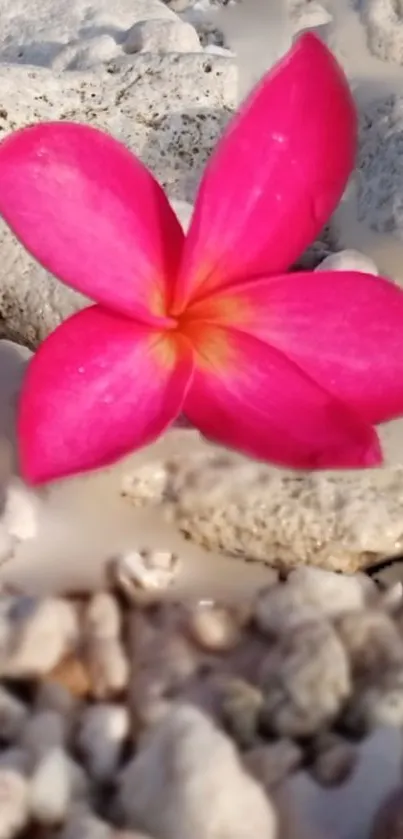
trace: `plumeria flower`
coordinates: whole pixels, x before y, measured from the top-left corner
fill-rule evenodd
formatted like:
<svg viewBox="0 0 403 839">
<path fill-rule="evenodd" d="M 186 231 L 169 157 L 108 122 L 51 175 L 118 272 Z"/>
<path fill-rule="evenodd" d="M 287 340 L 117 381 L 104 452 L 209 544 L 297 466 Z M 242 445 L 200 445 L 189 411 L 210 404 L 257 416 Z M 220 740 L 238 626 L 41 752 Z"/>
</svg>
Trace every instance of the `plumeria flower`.
<svg viewBox="0 0 403 839">
<path fill-rule="evenodd" d="M 154 440 L 181 414 L 206 437 L 256 458 L 297 469 L 377 466 L 383 459 L 374 425 L 403 413 L 403 293 L 388 280 L 356 272 L 286 273 L 289 268 L 322 229 L 340 199 L 354 165 L 357 135 L 356 112 L 346 79 L 329 51 L 313 34 L 306 34 L 258 85 L 233 118 L 205 168 L 189 231 L 186 237 L 161 187 L 137 158 L 107 134 L 88 126 L 68 123 L 41 123 L 13 133 L 0 145 L 0 213 L 32 255 L 62 281 L 97 302 L 70 317 L 45 340 L 31 361 L 23 387 L 19 413 L 19 440 L 22 475 L 35 484 L 103 466 Z"/>
</svg>

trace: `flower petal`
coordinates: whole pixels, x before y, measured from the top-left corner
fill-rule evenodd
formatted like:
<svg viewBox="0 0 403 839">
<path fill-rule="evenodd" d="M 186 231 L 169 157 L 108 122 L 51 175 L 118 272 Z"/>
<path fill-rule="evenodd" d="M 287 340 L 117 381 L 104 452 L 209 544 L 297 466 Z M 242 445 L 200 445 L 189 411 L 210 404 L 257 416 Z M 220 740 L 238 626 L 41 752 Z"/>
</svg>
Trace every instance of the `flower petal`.
<svg viewBox="0 0 403 839">
<path fill-rule="evenodd" d="M 0 145 L 0 213 L 24 245 L 43 266 L 69 285 L 98 302 L 130 316 L 137 317 L 153 325 L 163 324 L 166 313 L 167 283 L 172 281 L 178 266 L 183 242 L 183 233 L 163 191 L 149 172 L 125 147 L 108 135 L 92 127 L 70 123 L 45 123 L 26 128 L 7 137 Z"/>
<path fill-rule="evenodd" d="M 319 232 L 337 205 L 354 164 L 356 147 L 357 123 L 355 108 L 344 74 L 325 45 L 312 34 L 304 34 L 289 52 L 263 79 L 231 122 L 206 167 L 186 243 L 180 277 L 176 290 L 174 312 L 182 311 L 191 296 L 199 296 L 214 288 L 254 275 L 279 273 L 287 269 Z"/>
<path fill-rule="evenodd" d="M 373 425 L 403 414 L 403 291 L 389 280 L 355 271 L 326 271 L 307 273 L 297 273 L 259 280 L 232 290 L 232 294 L 217 295 L 199 306 L 206 317 L 208 302 L 211 314 L 223 324 L 235 326 L 275 346 L 295 362 L 310 376 L 334 395 L 350 405 Z"/>
<path fill-rule="evenodd" d="M 243 333 L 206 324 L 193 325 L 189 334 L 196 349 L 194 377 L 183 407 L 185 415 L 205 436 L 253 457 L 294 468 L 345 468 L 377 465 L 383 461 L 376 432 L 347 407 L 316 384 L 279 351 Z"/>
<path fill-rule="evenodd" d="M 129 452 L 154 440 L 179 415 L 192 373 L 192 357 L 188 342 L 172 333 L 156 332 L 95 305 L 74 315 L 53 332 L 40 347 L 29 366 L 23 386 L 20 406 L 18 427 L 22 473 L 27 480 L 36 484 L 108 465 Z"/>
</svg>

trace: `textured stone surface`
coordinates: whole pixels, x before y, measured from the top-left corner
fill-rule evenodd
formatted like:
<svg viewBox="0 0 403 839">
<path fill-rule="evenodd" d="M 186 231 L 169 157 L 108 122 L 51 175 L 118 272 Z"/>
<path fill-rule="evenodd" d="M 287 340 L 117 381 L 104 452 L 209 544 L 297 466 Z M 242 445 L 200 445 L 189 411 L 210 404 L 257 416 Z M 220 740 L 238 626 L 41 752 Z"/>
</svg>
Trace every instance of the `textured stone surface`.
<svg viewBox="0 0 403 839">
<path fill-rule="evenodd" d="M 391 94 L 371 102 L 364 110 L 361 117 L 361 125 L 358 164 L 358 219 L 380 233 L 393 233 L 403 240 L 403 172 L 401 162 L 403 150 L 403 96 Z"/>
<path fill-rule="evenodd" d="M 186 537 L 212 550 L 219 550 L 238 557 L 257 560 L 283 569 L 305 564 L 349 572 L 369 566 L 381 558 L 403 552 L 403 469 L 398 467 L 358 472 L 302 474 L 280 471 L 204 443 L 195 435 L 194 451 L 184 450 L 176 456 L 156 461 L 155 468 L 160 476 L 162 468 L 166 470 L 165 501 L 167 513 Z M 124 493 L 135 500 L 139 486 L 134 474 L 126 477 Z M 161 486 L 159 482 L 156 503 L 161 501 Z"/>
<path fill-rule="evenodd" d="M 166 188 L 171 197 L 183 198 L 190 178 L 197 176 L 223 128 L 235 103 L 236 75 L 234 64 L 227 59 L 215 56 L 175 54 L 160 56 L 146 54 L 104 67 L 97 73 L 64 73 L 58 76 L 45 69 L 3 66 L 0 76 L 0 137 L 18 127 L 37 120 L 71 120 L 87 122 L 107 130 L 125 143 L 140 156 Z M 2 223 L 0 227 L 0 247 L 2 255 L 0 270 L 0 336 L 16 339 L 33 347 L 65 317 L 85 302 L 81 296 L 65 288 L 32 261 Z"/>
<path fill-rule="evenodd" d="M 366 28 L 368 45 L 372 53 L 383 60 L 399 64 L 403 64 L 403 0 L 360 0 L 359 5 L 362 20 Z"/>
</svg>

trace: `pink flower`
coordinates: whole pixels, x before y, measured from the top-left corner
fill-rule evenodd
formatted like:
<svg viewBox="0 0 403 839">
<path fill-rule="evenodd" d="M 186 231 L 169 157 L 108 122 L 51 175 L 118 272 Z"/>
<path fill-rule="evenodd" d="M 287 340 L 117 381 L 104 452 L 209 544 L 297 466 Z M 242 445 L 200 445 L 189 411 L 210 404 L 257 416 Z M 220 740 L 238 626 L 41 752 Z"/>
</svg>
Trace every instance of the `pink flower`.
<svg viewBox="0 0 403 839">
<path fill-rule="evenodd" d="M 231 122 L 206 167 L 188 236 L 184 235 L 162 189 L 147 170 L 125 147 L 97 129 L 70 123 L 39 124 L 14 133 L 0 145 L 0 212 L 17 236 L 41 264 L 67 284 L 98 301 L 61 324 L 40 347 L 29 366 L 20 403 L 19 428 L 21 467 L 26 480 L 36 483 L 103 466 L 157 438 L 182 412 L 207 437 L 260 459 L 298 468 L 373 466 L 383 460 L 374 424 L 403 413 L 403 294 L 390 281 L 356 272 L 284 273 L 321 230 L 340 199 L 354 164 L 356 145 L 356 112 L 346 81 L 334 58 L 320 41 L 310 34 L 302 36 L 290 52 L 260 83 Z"/>
</svg>

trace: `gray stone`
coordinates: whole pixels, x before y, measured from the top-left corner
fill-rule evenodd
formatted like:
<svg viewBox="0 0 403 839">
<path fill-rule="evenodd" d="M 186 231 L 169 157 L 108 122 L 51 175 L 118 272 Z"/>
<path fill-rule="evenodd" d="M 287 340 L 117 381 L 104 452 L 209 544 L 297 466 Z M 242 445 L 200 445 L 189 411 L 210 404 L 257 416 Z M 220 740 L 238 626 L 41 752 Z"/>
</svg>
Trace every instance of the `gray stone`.
<svg viewBox="0 0 403 839">
<path fill-rule="evenodd" d="M 363 111 L 361 118 L 357 181 L 357 200 L 358 220 L 380 233 L 393 233 L 403 240 L 403 170 L 402 166 L 403 144 L 403 97 L 395 94 L 391 94 L 386 97 L 375 99 Z"/>
<path fill-rule="evenodd" d="M 172 198 L 184 199 L 188 181 L 200 172 L 235 104 L 236 94 L 236 71 L 232 61 L 217 56 L 189 55 L 174 55 L 156 56 L 147 54 L 105 66 L 97 73 L 64 73 L 58 76 L 45 69 L 3 66 L 0 80 L 0 137 L 21 126 L 39 120 L 74 120 L 93 124 L 110 132 L 137 153 L 162 183 Z M 0 268 L 0 337 L 12 338 L 33 347 L 65 318 L 86 302 L 84 298 L 66 288 L 35 263 L 27 254 L 5 226 L 0 224 L 0 245 L 2 256 Z"/>
</svg>

